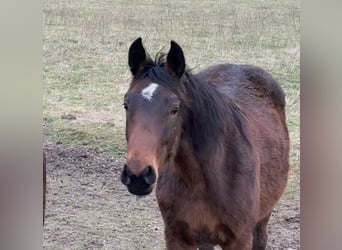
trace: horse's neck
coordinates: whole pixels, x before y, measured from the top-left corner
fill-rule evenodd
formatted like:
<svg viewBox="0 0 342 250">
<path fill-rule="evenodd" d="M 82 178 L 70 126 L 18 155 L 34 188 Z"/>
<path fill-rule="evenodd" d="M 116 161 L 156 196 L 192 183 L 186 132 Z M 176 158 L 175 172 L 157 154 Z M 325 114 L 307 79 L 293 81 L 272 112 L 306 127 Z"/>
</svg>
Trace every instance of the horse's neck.
<svg viewBox="0 0 342 250">
<path fill-rule="evenodd" d="M 190 143 L 188 142 L 181 142 L 177 153 L 174 158 L 174 166 L 175 174 L 185 182 L 188 186 L 197 187 L 204 184 L 203 178 L 203 174 L 198 157 L 197 158 Z"/>
</svg>

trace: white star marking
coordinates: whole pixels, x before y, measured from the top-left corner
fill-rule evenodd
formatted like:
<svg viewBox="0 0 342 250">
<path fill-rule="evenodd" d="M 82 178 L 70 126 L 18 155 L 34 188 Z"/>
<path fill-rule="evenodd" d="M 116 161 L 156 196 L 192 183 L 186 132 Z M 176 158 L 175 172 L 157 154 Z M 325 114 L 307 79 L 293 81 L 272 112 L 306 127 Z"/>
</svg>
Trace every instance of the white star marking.
<svg viewBox="0 0 342 250">
<path fill-rule="evenodd" d="M 151 101 L 154 93 L 158 87 L 158 84 L 154 83 L 151 83 L 151 84 L 142 90 L 141 93 L 142 96 L 149 101 Z"/>
</svg>

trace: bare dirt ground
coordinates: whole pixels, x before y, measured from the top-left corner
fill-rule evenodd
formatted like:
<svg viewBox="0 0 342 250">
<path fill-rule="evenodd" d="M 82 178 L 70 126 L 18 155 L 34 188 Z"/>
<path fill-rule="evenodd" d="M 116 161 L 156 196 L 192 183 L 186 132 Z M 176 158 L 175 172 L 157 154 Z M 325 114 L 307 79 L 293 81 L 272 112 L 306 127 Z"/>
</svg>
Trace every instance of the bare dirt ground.
<svg viewBox="0 0 342 250">
<path fill-rule="evenodd" d="M 122 160 L 111 158 L 104 154 L 99 154 L 91 149 L 80 147 L 70 148 L 58 143 L 46 142 L 44 148 L 47 158 L 47 206 L 44 233 L 44 249 L 112 249 L 116 250 L 141 249 L 164 249 L 163 224 L 156 200 L 155 194 L 139 199 L 129 193 L 119 180 L 120 173 L 122 166 Z M 282 200 L 274 210 L 268 228 L 269 234 L 268 249 L 299 249 L 300 235 L 300 219 L 299 196 L 289 200 Z"/>
</svg>

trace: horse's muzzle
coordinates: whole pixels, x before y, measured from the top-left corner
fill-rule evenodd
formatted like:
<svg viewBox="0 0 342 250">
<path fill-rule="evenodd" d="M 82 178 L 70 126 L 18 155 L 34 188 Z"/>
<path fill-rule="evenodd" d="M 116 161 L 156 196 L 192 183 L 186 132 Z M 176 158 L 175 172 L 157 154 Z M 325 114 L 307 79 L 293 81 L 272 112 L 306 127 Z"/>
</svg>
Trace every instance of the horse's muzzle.
<svg viewBox="0 0 342 250">
<path fill-rule="evenodd" d="M 126 164 L 121 175 L 121 182 L 125 185 L 127 186 L 129 192 L 135 195 L 141 196 L 146 195 L 151 193 L 153 189 L 153 185 L 156 181 L 156 175 L 155 171 L 152 166 L 147 166 L 138 176 L 131 172 L 128 166 Z"/>
</svg>

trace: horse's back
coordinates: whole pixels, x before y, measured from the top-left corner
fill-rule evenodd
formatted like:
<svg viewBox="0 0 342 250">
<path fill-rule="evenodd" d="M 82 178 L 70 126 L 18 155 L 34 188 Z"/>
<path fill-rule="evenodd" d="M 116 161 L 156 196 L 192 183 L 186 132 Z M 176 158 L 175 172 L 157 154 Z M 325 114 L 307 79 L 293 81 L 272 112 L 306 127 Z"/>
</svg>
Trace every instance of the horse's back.
<svg viewBox="0 0 342 250">
<path fill-rule="evenodd" d="M 285 95 L 280 86 L 269 73 L 258 67 L 250 65 L 220 64 L 206 69 L 197 74 L 198 77 L 206 80 L 210 84 L 216 85 L 220 91 L 227 95 L 236 102 L 248 106 L 254 106 L 263 103 L 267 104 L 267 103 L 281 111 L 285 109 Z"/>
</svg>

